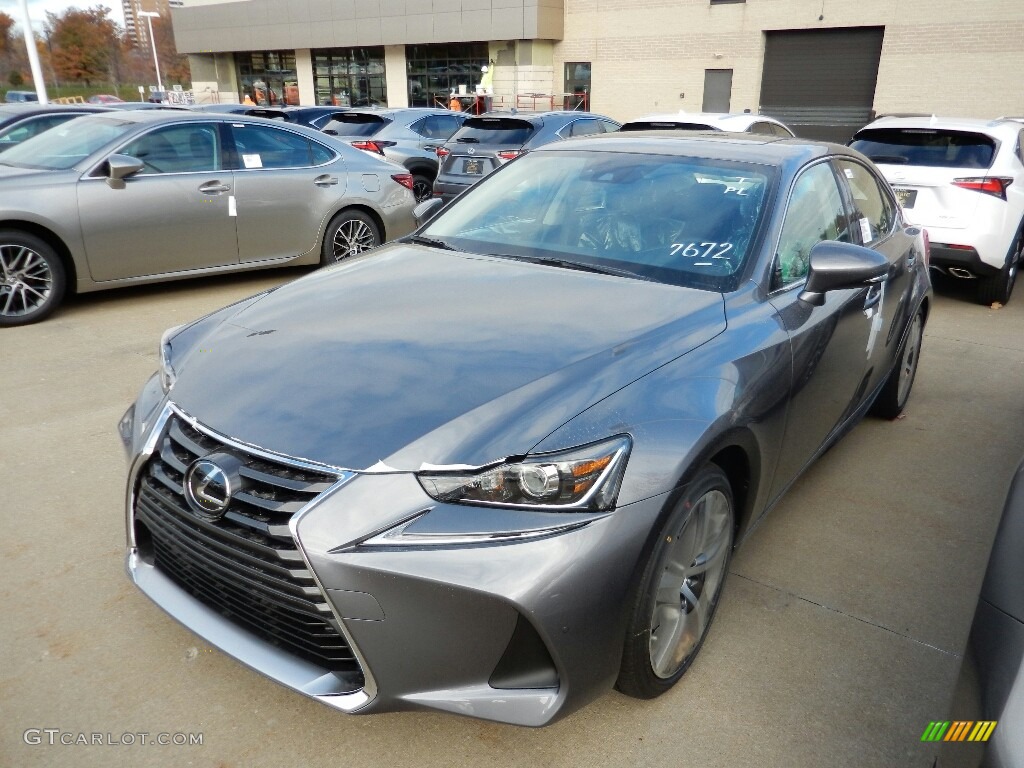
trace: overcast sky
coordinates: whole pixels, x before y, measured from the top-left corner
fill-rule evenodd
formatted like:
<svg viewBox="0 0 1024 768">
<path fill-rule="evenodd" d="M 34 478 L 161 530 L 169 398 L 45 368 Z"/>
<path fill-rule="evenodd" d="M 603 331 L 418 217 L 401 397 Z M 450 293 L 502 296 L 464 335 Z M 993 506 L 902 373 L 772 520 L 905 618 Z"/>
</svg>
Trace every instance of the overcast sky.
<svg viewBox="0 0 1024 768">
<path fill-rule="evenodd" d="M 91 2 L 87 0 L 29 0 L 28 4 L 30 16 L 36 29 L 40 30 L 46 19 L 46 12 L 60 13 L 68 7 L 87 8 L 102 5 L 111 9 L 110 16 L 115 22 L 123 27 L 124 22 L 121 4 L 120 0 L 109 0 L 105 2 L 98 0 Z M 22 21 L 21 3 L 17 0 L 0 0 L 0 9 L 15 19 L 20 29 Z"/>
</svg>

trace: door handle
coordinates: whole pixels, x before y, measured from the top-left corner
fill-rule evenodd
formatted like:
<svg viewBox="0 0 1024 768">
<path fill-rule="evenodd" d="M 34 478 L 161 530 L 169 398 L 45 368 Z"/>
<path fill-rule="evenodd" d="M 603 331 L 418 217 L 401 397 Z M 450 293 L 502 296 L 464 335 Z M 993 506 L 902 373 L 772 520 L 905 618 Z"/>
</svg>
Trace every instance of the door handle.
<svg viewBox="0 0 1024 768">
<path fill-rule="evenodd" d="M 324 188 L 336 185 L 339 183 L 338 178 L 326 174 L 317 177 L 313 182 L 316 186 Z"/>
<path fill-rule="evenodd" d="M 218 181 L 210 181 L 199 186 L 198 190 L 204 194 L 220 194 L 231 191 L 231 187 Z"/>
</svg>

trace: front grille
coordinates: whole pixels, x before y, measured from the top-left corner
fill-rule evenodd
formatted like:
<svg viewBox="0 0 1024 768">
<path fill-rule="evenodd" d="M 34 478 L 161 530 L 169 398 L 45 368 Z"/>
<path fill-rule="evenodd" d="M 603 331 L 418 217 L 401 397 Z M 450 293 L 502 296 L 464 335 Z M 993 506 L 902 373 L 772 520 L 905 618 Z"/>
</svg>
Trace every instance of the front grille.
<svg viewBox="0 0 1024 768">
<path fill-rule="evenodd" d="M 199 601 L 268 642 L 299 657 L 363 683 L 360 667 L 293 540 L 287 523 L 293 515 L 338 480 L 336 476 L 270 460 L 201 432 L 176 415 L 172 415 L 158 440 L 155 452 L 140 472 L 134 513 L 139 550 L 160 570 Z M 194 460 L 212 453 L 237 458 L 240 484 L 222 518 L 214 519 L 194 513 L 184 495 L 184 475 Z"/>
</svg>

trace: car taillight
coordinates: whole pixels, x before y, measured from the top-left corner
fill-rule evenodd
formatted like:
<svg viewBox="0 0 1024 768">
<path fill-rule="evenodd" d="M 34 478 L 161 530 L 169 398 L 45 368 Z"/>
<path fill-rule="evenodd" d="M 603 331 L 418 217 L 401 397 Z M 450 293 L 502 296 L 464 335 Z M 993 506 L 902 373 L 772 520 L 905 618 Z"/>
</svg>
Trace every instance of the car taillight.
<svg viewBox="0 0 1024 768">
<path fill-rule="evenodd" d="M 412 174 L 394 174 L 390 177 L 403 186 L 410 190 L 414 190 L 414 182 Z"/>
<path fill-rule="evenodd" d="M 1013 179 L 1005 177 L 971 177 L 969 178 L 958 178 L 953 181 L 953 185 L 961 188 L 980 192 L 998 197 L 1006 201 L 1006 188 L 1012 183 Z"/>
<path fill-rule="evenodd" d="M 500 151 L 496 154 L 500 159 L 508 161 L 509 160 L 513 160 L 521 154 L 521 150 L 507 150 L 505 151 Z"/>
<path fill-rule="evenodd" d="M 391 146 L 396 142 L 390 142 L 366 140 L 357 140 L 351 142 L 351 146 L 363 150 L 377 153 L 383 156 L 385 147 Z"/>
<path fill-rule="evenodd" d="M 447 157 L 451 154 L 450 150 L 443 147 L 438 147 L 435 151 L 438 158 L 443 159 Z"/>
</svg>

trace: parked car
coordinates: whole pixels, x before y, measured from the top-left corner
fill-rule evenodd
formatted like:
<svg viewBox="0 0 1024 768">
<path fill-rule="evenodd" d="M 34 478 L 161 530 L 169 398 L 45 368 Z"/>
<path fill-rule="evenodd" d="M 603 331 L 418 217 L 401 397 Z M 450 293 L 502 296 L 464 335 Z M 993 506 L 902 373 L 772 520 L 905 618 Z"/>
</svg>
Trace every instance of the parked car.
<svg viewBox="0 0 1024 768">
<path fill-rule="evenodd" d="M 976 282 L 978 300 L 984 304 L 1009 302 L 1024 248 L 1024 126 L 1010 120 L 989 121 L 963 118 L 884 118 L 873 122 L 855 134 L 849 145 L 872 158 L 894 188 L 908 219 L 927 229 L 931 241 L 932 267 L 953 277 Z"/>
<path fill-rule="evenodd" d="M 104 107 L 83 104 L 69 105 L 50 104 L 46 105 L 24 103 L 0 106 L 0 154 L 32 137 L 74 118 L 89 114 L 107 111 Z"/>
<path fill-rule="evenodd" d="M 440 162 L 438 174 L 433 187 L 433 195 L 447 202 L 494 170 L 524 153 L 538 147 L 570 137 L 591 135 L 617 131 L 620 124 L 602 115 L 575 111 L 552 111 L 539 113 L 515 113 L 492 112 L 476 117 L 468 118 L 460 129 L 436 151 Z"/>
<path fill-rule="evenodd" d="M 111 113 L 77 118 L 6 151 L 0 165 L 0 326 L 20 325 L 43 319 L 54 310 L 67 290 L 81 292 L 230 271 L 296 264 L 332 263 L 412 230 L 412 177 L 394 166 L 304 127 L 244 117 L 155 110 Z"/>
<path fill-rule="evenodd" d="M 1024 462 L 1018 468 L 1007 496 L 1001 520 L 994 541 L 947 720 L 937 721 L 930 740 L 942 742 L 937 767 L 945 768 L 1024 768 L 1024 588 L 1024 493 L 1024 466 Z M 945 740 L 960 722 L 960 738 Z"/>
<path fill-rule="evenodd" d="M 119 424 L 131 466 L 127 484 L 128 574 L 144 593 L 206 640 L 282 684 L 346 712 L 433 709 L 524 725 L 549 724 L 611 688 L 646 699 L 670 690 L 696 658 L 718 604 L 731 551 L 806 467 L 870 409 L 893 418 L 908 404 L 931 298 L 923 232 L 905 224 L 887 183 L 864 157 L 841 146 L 758 137 L 696 138 L 674 135 L 615 134 L 550 143 L 499 169 L 395 244 L 239 303 L 167 333 L 160 344 L 160 369 Z M 417 208 L 423 218 L 442 201 L 428 200 Z"/>
<path fill-rule="evenodd" d="M 38 102 L 38 94 L 34 91 L 8 90 L 5 95 L 5 103 L 12 103 Z"/>
<path fill-rule="evenodd" d="M 690 113 L 681 111 L 676 113 L 663 113 L 647 115 L 624 123 L 620 129 L 626 131 L 649 130 L 679 130 L 735 132 L 784 137 L 792 137 L 796 134 L 779 120 L 767 116 L 748 113 Z"/>
<path fill-rule="evenodd" d="M 243 114 L 294 123 L 320 130 L 330 121 L 331 117 L 344 111 L 345 108 L 326 106 L 297 106 L 263 107 L 241 104 L 214 104 L 191 107 L 198 111 Z"/>
<path fill-rule="evenodd" d="M 378 154 L 405 167 L 414 176 L 414 191 L 417 203 L 431 197 L 433 184 L 438 172 L 438 158 L 436 150 L 459 129 L 468 116 L 444 109 L 426 108 L 405 108 L 388 110 L 354 109 L 338 114 L 323 127 L 324 132 L 337 137 L 354 147 Z"/>
<path fill-rule="evenodd" d="M 124 103 L 124 100 L 115 95 L 105 94 L 96 94 L 88 98 L 88 102 L 94 104 L 117 104 Z"/>
</svg>

